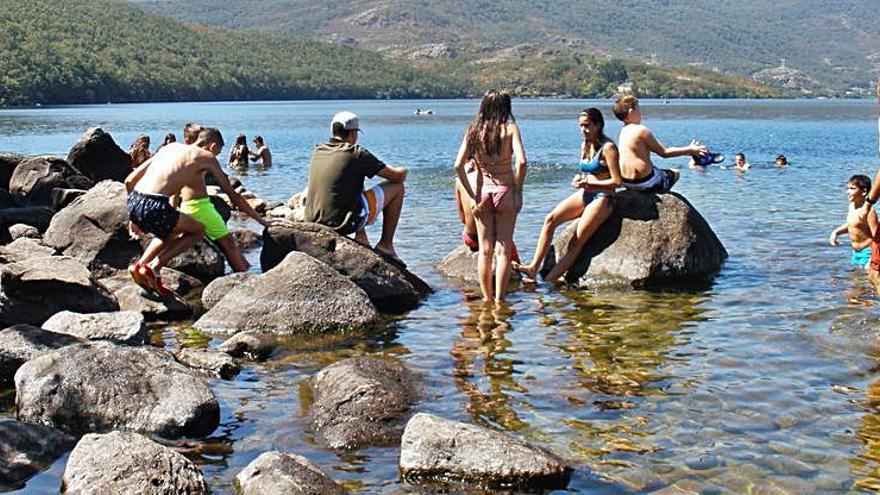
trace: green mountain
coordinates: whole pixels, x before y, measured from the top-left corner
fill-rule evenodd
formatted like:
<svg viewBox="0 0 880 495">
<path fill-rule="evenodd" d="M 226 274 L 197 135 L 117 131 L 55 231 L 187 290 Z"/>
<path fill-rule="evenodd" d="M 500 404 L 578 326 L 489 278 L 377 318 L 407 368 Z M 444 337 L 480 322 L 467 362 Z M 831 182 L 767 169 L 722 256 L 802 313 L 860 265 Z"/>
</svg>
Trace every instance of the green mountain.
<svg viewBox="0 0 880 495">
<path fill-rule="evenodd" d="M 728 1 L 706 0 L 558 0 L 549 3 L 524 0 L 354 0 L 347 2 L 315 2 L 311 0 L 186 0 L 134 0 L 146 8 L 189 22 L 262 30 L 328 40 L 375 49 L 402 59 L 505 60 L 529 60 L 552 53 L 607 55 L 669 66 L 689 65 L 751 77 L 790 88 L 796 91 L 839 94 L 853 88 L 868 90 L 876 79 L 880 64 L 880 11 L 872 1 L 848 0 L 825 2 L 814 0 L 748 0 Z"/>
<path fill-rule="evenodd" d="M 168 18 L 146 13 L 126 2 L 89 0 L 5 0 L 0 11 L 0 103 L 21 104 L 40 102 L 44 104 L 137 101 L 371 98 L 438 97 L 467 94 L 472 86 L 445 74 L 414 67 L 362 49 L 266 33 L 240 32 L 201 27 L 186 27 Z"/>
</svg>

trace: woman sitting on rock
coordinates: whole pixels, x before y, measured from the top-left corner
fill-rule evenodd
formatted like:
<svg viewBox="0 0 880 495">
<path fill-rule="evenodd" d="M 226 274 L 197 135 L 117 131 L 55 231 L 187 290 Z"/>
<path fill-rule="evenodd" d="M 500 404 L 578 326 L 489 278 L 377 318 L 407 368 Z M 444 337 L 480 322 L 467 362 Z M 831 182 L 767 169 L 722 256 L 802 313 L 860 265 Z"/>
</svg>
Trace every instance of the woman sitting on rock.
<svg viewBox="0 0 880 495">
<path fill-rule="evenodd" d="M 612 213 L 614 189 L 621 184 L 622 178 L 619 165 L 619 155 L 617 147 L 613 141 L 604 134 L 604 119 L 601 111 L 596 108 L 589 108 L 582 111 L 579 116 L 579 125 L 584 137 L 581 147 L 579 173 L 571 183 L 577 190 L 557 205 L 545 218 L 532 262 L 524 265 L 514 264 L 514 269 L 524 274 L 533 281 L 548 251 L 556 227 L 571 220 L 578 219 L 576 230 L 569 243 L 569 249 L 544 278 L 548 281 L 553 282 L 562 276 L 574 263 L 586 243 Z"/>
<path fill-rule="evenodd" d="M 141 134 L 137 136 L 130 149 L 129 154 L 132 160 L 131 165 L 132 170 L 145 162 L 151 157 L 150 146 L 150 137 L 144 134 Z"/>
<path fill-rule="evenodd" d="M 508 93 L 491 89 L 484 94 L 478 114 L 465 132 L 454 166 L 458 178 L 467 195 L 465 199 L 473 212 L 476 222 L 479 246 L 478 275 L 484 301 L 503 301 L 509 277 L 513 235 L 517 215 L 522 203 L 522 188 L 526 173 L 526 158 L 519 129 L 511 112 L 511 98 Z M 465 165 L 471 159 L 477 171 L 475 191 L 468 180 Z M 493 255 L 495 260 L 495 282 L 493 291 Z M 511 164 L 515 155 L 515 167 Z"/>
<path fill-rule="evenodd" d="M 242 134 L 239 134 L 236 139 L 230 151 L 229 163 L 230 167 L 237 169 L 248 168 L 248 162 L 249 150 L 247 144 L 246 136 Z"/>
</svg>

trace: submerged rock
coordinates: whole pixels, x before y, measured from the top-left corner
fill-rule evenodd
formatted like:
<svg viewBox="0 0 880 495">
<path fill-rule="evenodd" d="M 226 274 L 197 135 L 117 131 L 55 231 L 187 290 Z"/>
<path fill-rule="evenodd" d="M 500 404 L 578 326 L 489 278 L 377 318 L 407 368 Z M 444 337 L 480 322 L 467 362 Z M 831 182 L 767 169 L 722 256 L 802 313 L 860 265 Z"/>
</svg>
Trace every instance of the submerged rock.
<svg viewBox="0 0 880 495">
<path fill-rule="evenodd" d="M 200 469 L 184 456 L 137 433 L 115 431 L 105 434 L 88 434 L 81 439 L 71 453 L 63 475 L 63 493 L 70 494 L 182 494 L 197 495 L 210 493 Z"/>
<path fill-rule="evenodd" d="M 119 429 L 150 433 L 167 438 L 208 435 L 219 425 L 219 404 L 204 380 L 179 363 L 168 352 L 150 347 L 126 347 L 104 342 L 94 342 L 68 346 L 30 360 L 20 367 L 15 376 L 17 415 L 20 420 L 48 424 L 75 435 Z"/>
<path fill-rule="evenodd" d="M 281 264 L 261 275 L 250 278 L 236 286 L 193 325 L 197 328 L 209 332 L 230 334 L 246 330 L 255 330 L 288 335 L 300 333 L 345 330 L 370 326 L 378 322 L 380 317 L 365 293 L 351 282 L 323 263 L 303 253 L 290 252 Z"/>
<path fill-rule="evenodd" d="M 244 331 L 234 335 L 218 346 L 216 350 L 238 358 L 245 357 L 256 360 L 266 360 L 278 346 L 278 340 L 276 336 L 270 333 L 255 331 Z"/>
<path fill-rule="evenodd" d="M 93 182 L 70 165 L 62 158 L 45 156 L 26 159 L 16 167 L 10 179 L 9 190 L 13 195 L 30 204 L 48 206 L 52 205 L 52 190 L 56 188 L 67 188 L 88 189 L 92 187 Z"/>
<path fill-rule="evenodd" d="M 0 272 L 0 324 L 28 323 L 40 325 L 55 313 L 65 310 L 87 313 L 118 310 L 119 307 L 114 297 L 91 281 L 88 270 L 71 257 L 39 257 L 5 265 Z"/>
<path fill-rule="evenodd" d="M 83 340 L 69 335 L 52 332 L 27 324 L 18 324 L 0 331 L 0 385 L 4 386 L 12 383 L 16 371 L 27 361 L 41 355 L 66 346 L 84 342 Z"/>
<path fill-rule="evenodd" d="M 144 318 L 141 313 L 133 311 L 125 311 L 84 314 L 67 311 L 62 311 L 52 316 L 42 325 L 43 329 L 88 340 L 109 340 L 120 344 L 133 345 L 141 345 L 146 342 L 148 333 Z"/>
<path fill-rule="evenodd" d="M 317 441 L 333 449 L 347 449 L 370 445 L 388 445 L 396 442 L 400 437 L 402 423 L 416 399 L 415 379 L 402 363 L 392 359 L 371 357 L 359 357 L 344 360 L 322 369 L 314 378 L 312 383 L 315 399 L 309 414 L 309 428 L 315 435 Z"/>
<path fill-rule="evenodd" d="M 423 480 L 436 480 L 466 482 L 489 488 L 546 489 L 566 489 L 572 470 L 563 460 L 539 447 L 532 446 L 501 433 L 478 426 L 450 421 L 430 414 L 420 413 L 412 417 L 407 425 L 401 441 L 400 472 L 403 479 L 412 482 Z"/>
<path fill-rule="evenodd" d="M 341 495 L 345 493 L 332 479 L 306 458 L 298 455 L 274 451 L 261 454 L 236 476 L 240 495 Z"/>
<path fill-rule="evenodd" d="M 290 226 L 282 225 L 269 227 L 265 230 L 261 255 L 261 267 L 265 271 L 274 267 L 291 251 L 301 251 L 325 263 L 348 278 L 367 293 L 377 308 L 384 312 L 397 313 L 408 311 L 416 307 L 422 299 L 433 291 L 426 283 L 406 269 L 390 263 L 374 251 L 346 237 L 337 234 L 333 230 L 315 223 L 300 222 Z"/>
<path fill-rule="evenodd" d="M 0 420 L 0 490 L 4 491 L 23 487 L 22 482 L 39 472 L 47 468 L 56 460 L 74 446 L 75 438 L 48 426 L 23 423 L 13 420 Z"/>
<path fill-rule="evenodd" d="M 140 245 L 130 237 L 126 209 L 127 193 L 123 184 L 111 181 L 103 181 L 55 215 L 44 235 L 44 243 L 65 255 L 74 257 L 94 272 L 105 274 L 124 269 L 141 254 Z"/>
<path fill-rule="evenodd" d="M 716 272 L 727 257 L 727 252 L 704 218 L 680 195 L 672 193 L 658 195 L 633 191 L 625 191 L 615 195 L 614 212 L 587 243 L 575 264 L 567 271 L 566 280 L 586 285 L 613 283 L 628 285 L 649 285 L 680 284 L 689 281 L 703 282 Z M 576 225 L 572 223 L 555 241 L 541 273 L 549 272 L 557 258 L 564 255 Z"/>
<path fill-rule="evenodd" d="M 87 130 L 72 147 L 67 156 L 68 163 L 93 181 L 98 182 L 105 180 L 124 181 L 130 170 L 132 160 L 130 155 L 117 145 L 110 134 L 105 132 L 99 127 L 92 127 Z"/>
</svg>

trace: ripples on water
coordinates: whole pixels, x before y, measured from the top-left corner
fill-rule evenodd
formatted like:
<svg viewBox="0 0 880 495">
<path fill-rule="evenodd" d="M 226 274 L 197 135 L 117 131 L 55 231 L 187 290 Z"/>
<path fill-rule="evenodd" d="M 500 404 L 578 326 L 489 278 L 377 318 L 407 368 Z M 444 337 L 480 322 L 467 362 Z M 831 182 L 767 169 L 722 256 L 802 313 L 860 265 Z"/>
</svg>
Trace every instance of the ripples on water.
<svg viewBox="0 0 880 495">
<path fill-rule="evenodd" d="M 862 274 L 848 269 L 849 247 L 827 247 L 827 236 L 846 213 L 845 180 L 855 172 L 873 176 L 877 168 L 876 105 L 872 102 L 817 101 L 644 103 L 646 122 L 670 146 L 697 138 L 729 157 L 742 150 L 757 168 L 744 174 L 714 168 L 704 173 L 685 170 L 677 189 L 701 211 L 731 254 L 711 287 L 689 291 L 568 292 L 543 287 L 519 289 L 504 308 L 484 308 L 474 293 L 450 285 L 435 272 L 434 264 L 459 241 L 451 189 L 451 166 L 462 132 L 477 106 L 475 102 L 332 102 L 127 105 L 0 111 L 0 151 L 64 154 L 87 125 L 103 125 L 125 149 L 139 132 L 149 132 L 155 141 L 191 120 L 220 126 L 230 141 L 235 134 L 263 135 L 273 151 L 275 166 L 265 170 L 249 169 L 244 184 L 266 198 L 284 200 L 303 187 L 312 145 L 326 138 L 329 116 L 346 107 L 362 115 L 362 143 L 387 162 L 411 166 L 406 205 L 398 236 L 400 254 L 438 290 L 415 312 L 390 320 L 382 332 L 297 338 L 267 363 L 250 363 L 234 382 L 211 381 L 222 407 L 222 426 L 208 439 L 179 441 L 178 446 L 201 465 L 216 493 L 231 493 L 233 476 L 260 453 L 275 448 L 308 456 L 347 487 L 369 494 L 415 491 L 397 482 L 397 448 L 370 448 L 338 455 L 319 448 L 303 430 L 311 397 L 305 381 L 321 367 L 349 356 L 378 353 L 398 356 L 423 377 L 420 410 L 501 430 L 551 449 L 578 466 L 569 491 L 584 493 L 837 493 L 880 490 L 880 371 L 876 301 Z M 598 105 L 608 118 L 608 134 L 615 138 L 620 128 L 610 112 L 610 102 L 516 101 L 514 106 L 530 161 L 524 208 L 515 234 L 522 253 L 530 256 L 544 215 L 566 195 L 579 144 L 576 115 L 583 106 Z M 216 344 L 208 337 L 180 328 L 156 328 L 155 342 L 168 346 Z M 66 458 L 29 482 L 25 492 L 56 491 Z M 769 165 L 777 153 L 786 153 L 792 166 L 781 171 Z M 14 393 L 0 392 L 0 405 L 12 416 Z M 434 117 L 412 117 L 415 106 L 434 108 Z M 680 158 L 662 165 L 685 165 Z"/>
</svg>

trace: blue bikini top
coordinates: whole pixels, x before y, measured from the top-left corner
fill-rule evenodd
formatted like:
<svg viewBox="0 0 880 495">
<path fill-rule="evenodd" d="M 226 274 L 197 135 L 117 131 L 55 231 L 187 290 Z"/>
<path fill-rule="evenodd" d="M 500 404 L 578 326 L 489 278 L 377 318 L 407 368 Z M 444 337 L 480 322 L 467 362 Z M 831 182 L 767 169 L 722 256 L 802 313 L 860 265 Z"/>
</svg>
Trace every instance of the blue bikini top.
<svg viewBox="0 0 880 495">
<path fill-rule="evenodd" d="M 603 166 L 601 163 L 602 152 L 604 148 L 604 143 L 595 153 L 592 160 L 588 160 L 583 157 L 580 161 L 580 168 L 581 172 L 592 174 L 595 174 L 608 171 L 607 166 Z"/>
</svg>

